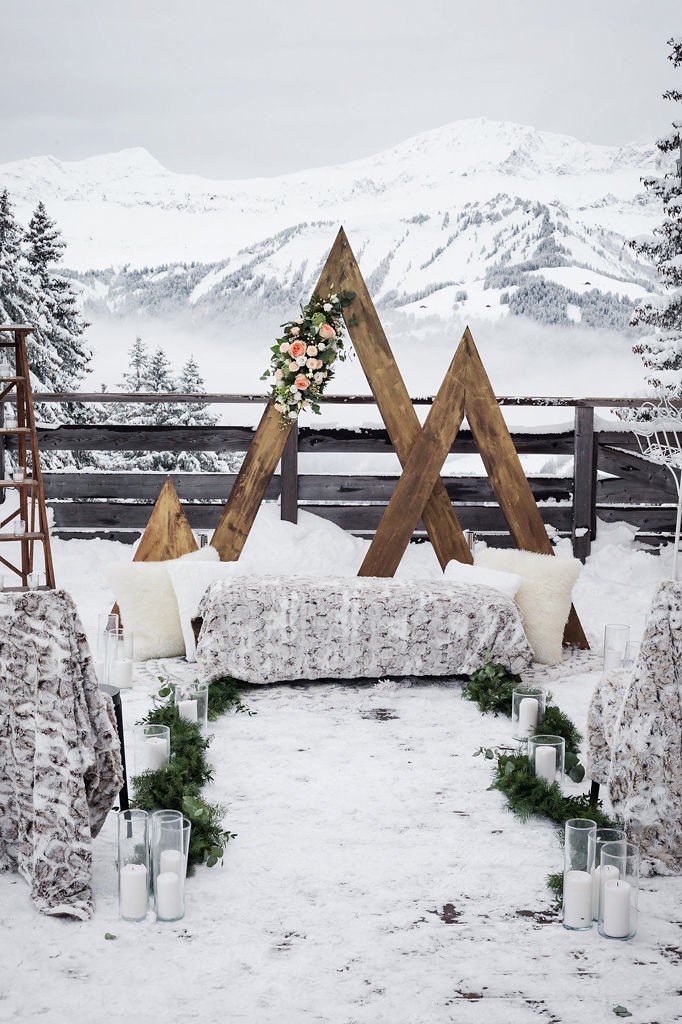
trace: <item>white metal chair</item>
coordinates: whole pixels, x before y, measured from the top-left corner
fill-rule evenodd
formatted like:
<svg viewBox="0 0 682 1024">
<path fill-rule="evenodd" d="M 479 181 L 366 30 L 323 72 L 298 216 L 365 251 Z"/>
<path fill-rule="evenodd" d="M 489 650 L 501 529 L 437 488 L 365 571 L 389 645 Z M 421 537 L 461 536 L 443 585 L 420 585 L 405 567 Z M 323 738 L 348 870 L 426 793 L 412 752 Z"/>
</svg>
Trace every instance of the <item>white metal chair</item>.
<svg viewBox="0 0 682 1024">
<path fill-rule="evenodd" d="M 665 395 L 659 399 L 645 404 L 641 407 L 640 413 L 647 418 L 643 422 L 639 422 L 632 427 L 637 439 L 642 457 L 653 463 L 666 467 L 672 473 L 677 493 L 677 507 L 672 575 L 674 581 L 677 577 L 677 571 L 682 515 L 682 409 L 672 405 Z"/>
</svg>

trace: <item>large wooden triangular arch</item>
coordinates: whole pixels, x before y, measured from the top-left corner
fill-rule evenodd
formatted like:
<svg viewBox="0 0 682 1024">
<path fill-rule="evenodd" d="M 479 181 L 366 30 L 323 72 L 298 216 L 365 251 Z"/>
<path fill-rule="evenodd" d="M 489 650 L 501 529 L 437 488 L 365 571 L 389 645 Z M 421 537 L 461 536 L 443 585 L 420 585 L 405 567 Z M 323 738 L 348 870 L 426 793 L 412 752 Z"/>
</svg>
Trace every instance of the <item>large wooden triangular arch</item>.
<svg viewBox="0 0 682 1024">
<path fill-rule="evenodd" d="M 343 311 L 346 327 L 403 471 L 360 570 L 360 575 L 393 576 L 420 517 L 443 569 L 451 559 L 471 563 L 471 553 L 439 473 L 465 415 L 516 547 L 545 555 L 553 552 L 545 527 L 470 331 L 467 327 L 422 429 L 345 233 L 341 228 L 314 290 L 319 295 L 345 290 L 356 293 L 352 304 Z M 238 559 L 291 431 L 270 400 L 267 405 L 212 538 L 222 560 L 230 561 Z M 563 641 L 586 648 L 588 643 L 573 607 Z"/>
</svg>

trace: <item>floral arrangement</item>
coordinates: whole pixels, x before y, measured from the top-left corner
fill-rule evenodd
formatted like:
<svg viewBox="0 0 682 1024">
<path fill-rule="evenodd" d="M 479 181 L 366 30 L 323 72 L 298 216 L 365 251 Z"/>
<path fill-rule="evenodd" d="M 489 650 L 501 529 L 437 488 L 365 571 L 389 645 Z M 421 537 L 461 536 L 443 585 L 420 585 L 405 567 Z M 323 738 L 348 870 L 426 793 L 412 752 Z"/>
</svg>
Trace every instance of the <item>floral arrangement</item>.
<svg viewBox="0 0 682 1024">
<path fill-rule="evenodd" d="M 286 424 L 297 419 L 300 411 L 309 409 L 316 413 L 320 412 L 319 402 L 327 384 L 334 376 L 334 362 L 346 359 L 342 335 L 342 309 L 350 304 L 355 297 L 355 292 L 345 291 L 338 294 L 331 293 L 324 299 L 315 293 L 307 305 L 301 307 L 301 314 L 297 319 L 283 324 L 283 334 L 271 348 L 271 366 L 260 379 L 273 378 L 271 398 Z"/>
</svg>

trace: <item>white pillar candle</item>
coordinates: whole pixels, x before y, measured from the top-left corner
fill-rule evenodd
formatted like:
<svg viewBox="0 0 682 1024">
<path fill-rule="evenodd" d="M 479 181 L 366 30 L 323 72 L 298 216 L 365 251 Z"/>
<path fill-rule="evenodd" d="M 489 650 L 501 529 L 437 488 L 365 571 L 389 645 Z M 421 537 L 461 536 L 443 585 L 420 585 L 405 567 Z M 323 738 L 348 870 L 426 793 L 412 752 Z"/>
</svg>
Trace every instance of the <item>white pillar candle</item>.
<svg viewBox="0 0 682 1024">
<path fill-rule="evenodd" d="M 124 865 L 120 870 L 119 908 L 121 918 L 137 920 L 144 918 L 147 912 L 148 894 L 147 869 L 144 864 L 130 863 Z"/>
<path fill-rule="evenodd" d="M 174 920 L 180 918 L 183 912 L 182 899 L 182 879 L 176 872 L 159 872 L 156 879 L 156 909 L 158 918 L 166 920 Z"/>
<path fill-rule="evenodd" d="M 622 666 L 624 652 L 620 650 L 611 648 L 607 648 L 604 652 L 604 671 L 607 672 L 618 669 Z"/>
<path fill-rule="evenodd" d="M 174 849 L 161 850 L 160 857 L 160 873 L 173 873 L 181 877 L 183 873 L 183 863 L 184 859 L 179 851 Z"/>
<path fill-rule="evenodd" d="M 536 777 L 544 779 L 550 784 L 554 782 L 556 770 L 556 750 L 553 746 L 545 745 L 538 745 L 535 751 L 535 773 Z"/>
<path fill-rule="evenodd" d="M 26 532 L 26 527 L 25 522 L 21 519 L 15 521 L 14 526 L 14 535 L 22 535 Z"/>
<path fill-rule="evenodd" d="M 133 663 L 130 659 L 125 658 L 117 660 L 114 664 L 114 685 L 120 689 L 132 687 L 133 677 Z"/>
<path fill-rule="evenodd" d="M 595 868 L 592 875 L 593 880 L 592 903 L 592 912 L 593 920 L 598 920 L 599 910 L 600 890 L 606 881 L 612 879 L 618 879 L 619 875 L 618 869 L 615 865 L 607 864 Z"/>
<path fill-rule="evenodd" d="M 586 871 L 571 870 L 565 873 L 563 896 L 563 922 L 566 927 L 579 929 L 591 927 L 592 921 L 592 875 Z"/>
<path fill-rule="evenodd" d="M 168 756 L 166 740 L 161 737 L 156 736 L 146 737 L 144 745 L 144 753 L 146 765 L 146 770 L 155 771 L 165 768 L 168 764 Z"/>
<path fill-rule="evenodd" d="M 526 697 L 521 699 L 519 706 L 519 710 L 518 729 L 519 735 L 524 735 L 531 736 L 537 724 L 539 708 L 538 700 L 531 697 Z"/>
<path fill-rule="evenodd" d="M 180 717 L 189 721 L 196 723 L 198 722 L 198 715 L 197 710 L 198 706 L 198 702 L 190 699 L 191 700 L 181 700 L 178 704 L 178 709 Z"/>
<path fill-rule="evenodd" d="M 602 894 L 603 905 L 602 914 L 602 930 L 604 935 L 615 938 L 626 938 L 630 933 L 630 920 L 632 887 L 628 882 L 617 879 L 609 879 L 603 883 Z"/>
</svg>

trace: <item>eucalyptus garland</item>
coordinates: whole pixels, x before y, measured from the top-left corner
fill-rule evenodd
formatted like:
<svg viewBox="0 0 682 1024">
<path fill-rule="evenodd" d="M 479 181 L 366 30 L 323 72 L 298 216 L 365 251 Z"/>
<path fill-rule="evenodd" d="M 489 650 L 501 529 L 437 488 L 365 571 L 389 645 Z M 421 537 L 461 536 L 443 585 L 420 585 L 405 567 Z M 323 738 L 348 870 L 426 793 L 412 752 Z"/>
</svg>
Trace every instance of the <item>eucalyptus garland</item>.
<svg viewBox="0 0 682 1024">
<path fill-rule="evenodd" d="M 169 765 L 163 769 L 145 772 L 135 777 L 133 784 L 133 805 L 149 812 L 162 808 L 181 811 L 192 823 L 188 861 L 188 871 L 203 863 L 210 867 L 222 860 L 226 844 L 236 836 L 222 827 L 225 810 L 220 805 L 208 803 L 201 795 L 201 789 L 214 778 L 206 756 L 210 740 L 203 737 L 198 725 L 180 717 L 173 701 L 172 688 L 165 682 L 157 694 L 160 702 L 141 722 L 148 724 L 169 726 L 171 755 Z M 240 700 L 237 681 L 228 678 L 209 684 L 209 718 L 213 720 L 230 710 L 240 713 L 254 714 Z"/>
<path fill-rule="evenodd" d="M 273 378 L 271 397 L 285 424 L 296 420 L 301 410 L 309 409 L 316 413 L 320 412 L 319 402 L 328 383 L 333 379 L 335 362 L 346 358 L 342 334 L 343 330 L 342 310 L 354 300 L 355 292 L 343 291 L 322 297 L 315 293 L 308 304 L 301 306 L 301 316 L 282 325 L 283 333 L 271 348 L 271 366 L 262 374 L 261 379 Z"/>
</svg>

